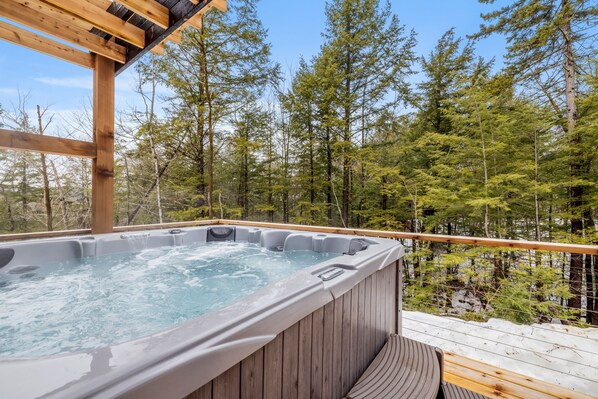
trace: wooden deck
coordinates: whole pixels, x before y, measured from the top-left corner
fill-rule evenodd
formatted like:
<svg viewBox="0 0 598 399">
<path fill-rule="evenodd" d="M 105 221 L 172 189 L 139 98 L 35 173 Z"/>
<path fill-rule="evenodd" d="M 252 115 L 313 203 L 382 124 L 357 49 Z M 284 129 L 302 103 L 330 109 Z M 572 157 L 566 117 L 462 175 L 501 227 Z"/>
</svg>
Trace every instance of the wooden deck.
<svg viewBox="0 0 598 399">
<path fill-rule="evenodd" d="M 596 399 L 596 397 L 570 390 L 563 387 L 529 377 L 455 354 L 451 353 L 444 353 L 444 380 L 484 395 L 490 398 L 507 399 Z"/>
</svg>

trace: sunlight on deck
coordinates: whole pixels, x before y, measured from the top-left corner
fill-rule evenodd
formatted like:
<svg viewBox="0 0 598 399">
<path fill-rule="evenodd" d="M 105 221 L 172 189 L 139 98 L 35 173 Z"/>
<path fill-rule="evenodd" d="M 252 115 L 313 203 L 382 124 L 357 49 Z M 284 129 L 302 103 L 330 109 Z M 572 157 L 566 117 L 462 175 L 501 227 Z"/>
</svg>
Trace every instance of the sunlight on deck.
<svg viewBox="0 0 598 399">
<path fill-rule="evenodd" d="M 520 374 L 496 367 L 452 353 L 444 353 L 444 380 L 484 395 L 490 398 L 509 399 L 592 399 L 593 397 L 552 384 Z"/>
</svg>

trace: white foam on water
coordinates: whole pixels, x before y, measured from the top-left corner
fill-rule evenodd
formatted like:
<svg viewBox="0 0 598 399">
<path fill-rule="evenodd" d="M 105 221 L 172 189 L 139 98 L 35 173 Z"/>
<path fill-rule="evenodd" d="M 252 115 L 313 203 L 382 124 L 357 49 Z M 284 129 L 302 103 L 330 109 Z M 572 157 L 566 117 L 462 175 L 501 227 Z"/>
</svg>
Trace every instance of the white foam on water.
<svg viewBox="0 0 598 399">
<path fill-rule="evenodd" d="M 6 282 L 7 286 L 0 288 L 2 303 L 0 310 L 0 357 L 28 357 L 89 350 L 138 338 L 158 332 L 234 302 L 275 281 L 280 280 L 298 270 L 336 256 L 308 251 L 295 251 L 290 253 L 269 251 L 254 244 L 222 242 L 215 242 L 178 247 L 170 247 L 144 250 L 140 252 L 87 258 L 45 265 L 36 270 L 34 275 L 24 278 L 17 275 L 0 274 L 0 282 Z"/>
</svg>

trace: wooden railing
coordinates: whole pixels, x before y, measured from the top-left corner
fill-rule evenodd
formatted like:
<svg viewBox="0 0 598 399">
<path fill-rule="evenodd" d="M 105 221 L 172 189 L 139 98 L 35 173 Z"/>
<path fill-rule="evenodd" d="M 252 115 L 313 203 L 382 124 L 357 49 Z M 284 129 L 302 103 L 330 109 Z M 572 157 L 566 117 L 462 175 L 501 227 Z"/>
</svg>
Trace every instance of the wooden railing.
<svg viewBox="0 0 598 399">
<path fill-rule="evenodd" d="M 260 228 L 274 228 L 336 234 L 344 234 L 386 238 L 436 242 L 452 244 L 462 244 L 478 246 L 499 247 L 547 251 L 566 252 L 580 254 L 598 255 L 598 246 L 577 244 L 500 239 L 445 235 L 378 230 L 343 228 L 334 227 L 276 223 L 247 221 L 241 220 L 213 219 L 182 222 L 114 227 L 114 232 L 121 232 L 211 225 L 235 225 Z M 0 241 L 4 241 L 71 236 L 90 234 L 92 229 L 78 229 L 47 232 L 20 233 L 0 235 Z"/>
</svg>

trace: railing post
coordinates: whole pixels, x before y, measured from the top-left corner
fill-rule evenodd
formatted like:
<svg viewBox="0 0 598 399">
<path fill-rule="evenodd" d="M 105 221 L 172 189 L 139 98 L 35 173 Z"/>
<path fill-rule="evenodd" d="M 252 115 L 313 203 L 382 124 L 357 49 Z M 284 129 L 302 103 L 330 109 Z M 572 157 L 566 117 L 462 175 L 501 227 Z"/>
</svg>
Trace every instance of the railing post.
<svg viewBox="0 0 598 399">
<path fill-rule="evenodd" d="M 92 167 L 92 219 L 91 223 L 92 233 L 109 233 L 113 231 L 113 202 L 114 188 L 113 184 L 114 174 L 114 106 L 115 66 L 114 61 L 99 55 L 95 55 L 93 87 L 93 138 L 97 148 L 97 154 Z"/>
</svg>

